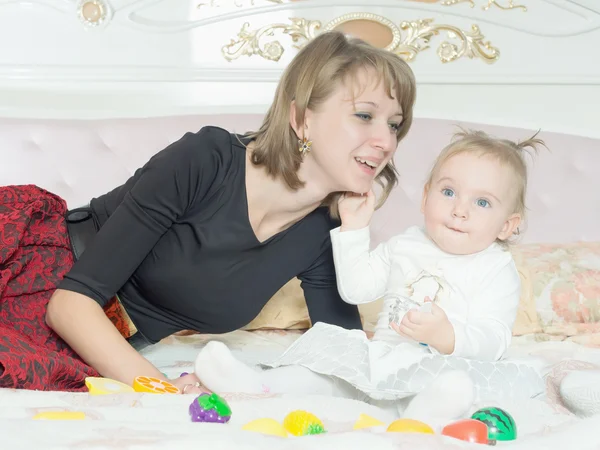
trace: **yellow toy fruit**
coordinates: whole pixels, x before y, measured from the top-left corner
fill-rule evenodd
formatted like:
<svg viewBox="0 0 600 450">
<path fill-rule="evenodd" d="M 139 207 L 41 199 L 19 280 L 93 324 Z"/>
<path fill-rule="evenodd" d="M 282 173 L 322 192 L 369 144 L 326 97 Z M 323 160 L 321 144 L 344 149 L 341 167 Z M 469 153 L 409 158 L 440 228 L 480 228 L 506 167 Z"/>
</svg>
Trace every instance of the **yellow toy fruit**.
<svg viewBox="0 0 600 450">
<path fill-rule="evenodd" d="M 33 420 L 61 420 L 65 421 L 69 420 L 82 420 L 86 419 L 85 413 L 76 411 L 50 411 L 39 413 L 33 416 Z"/>
<path fill-rule="evenodd" d="M 433 429 L 428 425 L 420 421 L 415 420 L 411 419 L 398 419 L 389 425 L 386 431 L 389 432 L 417 433 L 435 434 Z"/>
<path fill-rule="evenodd" d="M 87 377 L 85 380 L 85 384 L 89 391 L 90 395 L 105 395 L 123 393 L 131 393 L 135 392 L 132 387 L 118 381 L 106 378 L 96 377 Z"/>
<path fill-rule="evenodd" d="M 323 423 L 313 414 L 302 410 L 297 410 L 289 413 L 285 418 L 283 422 L 283 426 L 291 435 L 298 436 L 311 435 L 324 433 L 325 431 Z"/>
<path fill-rule="evenodd" d="M 249 422 L 242 427 L 242 430 L 250 431 L 270 435 L 282 437 L 287 438 L 288 434 L 284 427 L 277 421 L 273 419 L 269 418 L 262 418 Z"/>
<path fill-rule="evenodd" d="M 354 425 L 353 429 L 355 430 L 385 425 L 386 424 L 372 417 L 365 414 L 361 414 L 358 419 Z"/>
<path fill-rule="evenodd" d="M 171 383 L 152 377 L 139 376 L 134 379 L 133 387 L 134 391 L 139 392 L 159 394 L 163 394 L 168 393 L 177 394 L 179 393 L 179 389 Z"/>
</svg>

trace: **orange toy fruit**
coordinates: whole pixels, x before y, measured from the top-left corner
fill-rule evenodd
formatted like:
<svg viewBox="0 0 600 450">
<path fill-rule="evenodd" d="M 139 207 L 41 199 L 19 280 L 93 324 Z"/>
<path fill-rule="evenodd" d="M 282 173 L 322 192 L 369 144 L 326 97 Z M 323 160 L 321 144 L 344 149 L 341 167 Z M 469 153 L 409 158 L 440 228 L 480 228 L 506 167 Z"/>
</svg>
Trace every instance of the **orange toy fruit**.
<svg viewBox="0 0 600 450">
<path fill-rule="evenodd" d="M 297 410 L 289 413 L 284 419 L 283 426 L 286 431 L 295 436 L 299 436 L 320 434 L 325 432 L 324 426 L 320 419 L 311 413 L 301 410 Z"/>
<path fill-rule="evenodd" d="M 412 419 L 398 419 L 391 423 L 388 427 L 386 431 L 389 432 L 416 433 L 435 434 L 433 429 L 428 425 L 420 421 Z"/>
<path fill-rule="evenodd" d="M 175 394 L 179 393 L 179 389 L 171 383 L 152 377 L 139 376 L 134 379 L 133 388 L 135 392 L 152 393 L 157 394 L 161 394 L 170 393 Z"/>
<path fill-rule="evenodd" d="M 486 424 L 478 420 L 472 419 L 464 419 L 449 424 L 443 428 L 442 435 L 473 443 L 488 444 L 488 428 Z"/>
</svg>

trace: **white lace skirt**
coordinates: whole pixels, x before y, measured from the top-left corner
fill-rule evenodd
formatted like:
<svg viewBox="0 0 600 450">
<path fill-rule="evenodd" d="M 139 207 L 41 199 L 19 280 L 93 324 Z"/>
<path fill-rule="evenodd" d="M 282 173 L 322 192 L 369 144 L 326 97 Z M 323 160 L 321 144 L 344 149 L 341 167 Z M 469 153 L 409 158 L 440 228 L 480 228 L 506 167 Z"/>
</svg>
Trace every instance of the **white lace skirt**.
<svg viewBox="0 0 600 450">
<path fill-rule="evenodd" d="M 503 360 L 496 362 L 482 362 L 451 356 L 434 355 L 425 347 L 415 343 L 403 343 L 395 345 L 380 341 L 370 341 L 361 330 L 348 330 L 332 325 L 317 323 L 293 344 L 279 357 L 274 360 L 263 362 L 262 366 L 271 368 L 283 366 L 300 365 L 320 374 L 330 376 L 342 380 L 372 398 L 378 400 L 393 400 L 412 396 L 419 392 L 441 373 L 450 370 L 464 370 L 469 374 L 476 388 L 476 401 L 500 398 L 531 398 L 544 393 L 544 382 L 542 376 L 532 365 L 522 361 Z"/>
</svg>

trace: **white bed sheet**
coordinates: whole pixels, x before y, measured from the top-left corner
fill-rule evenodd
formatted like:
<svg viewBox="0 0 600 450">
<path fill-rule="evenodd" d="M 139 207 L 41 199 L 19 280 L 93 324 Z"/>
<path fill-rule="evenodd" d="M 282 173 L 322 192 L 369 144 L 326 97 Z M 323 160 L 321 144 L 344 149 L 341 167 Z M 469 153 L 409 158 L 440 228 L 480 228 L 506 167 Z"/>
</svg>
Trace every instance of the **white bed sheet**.
<svg viewBox="0 0 600 450">
<path fill-rule="evenodd" d="M 418 448 L 428 450 L 460 448 L 478 448 L 471 444 L 441 436 L 386 433 L 382 430 L 352 431 L 352 425 L 361 413 L 369 414 L 387 423 L 395 419 L 390 413 L 374 406 L 353 400 L 315 396 L 251 396 L 223 394 L 229 401 L 233 411 L 231 423 L 210 425 L 191 423 L 186 410 L 194 395 L 175 395 L 136 394 L 92 397 L 85 393 L 39 392 L 4 389 L 0 391 L 0 429 L 2 433 L 2 448 L 19 449 L 161 449 L 188 448 L 192 445 L 210 449 L 312 448 L 379 449 L 403 449 Z M 600 424 L 600 416 L 585 419 L 577 417 L 562 404 L 558 388 L 560 381 L 570 370 L 600 367 L 600 349 L 589 348 L 570 342 L 552 342 L 538 343 L 527 337 L 514 339 L 511 355 L 522 358 L 542 358 L 547 361 L 549 369 L 546 379 L 547 393 L 545 397 L 516 403 L 498 399 L 496 405 L 506 408 L 513 416 L 518 426 L 518 440 L 498 445 L 513 449 L 589 449 L 600 448 L 600 437 L 596 431 Z M 185 371 L 191 371 L 195 357 L 204 344 L 211 339 L 218 339 L 226 343 L 239 358 L 249 364 L 277 356 L 299 336 L 299 332 L 264 331 L 254 332 L 238 331 L 224 335 L 214 336 L 205 335 L 173 336 L 145 351 L 145 356 L 169 376 L 176 376 Z M 320 436 L 283 439 L 242 431 L 241 426 L 248 421 L 262 417 L 271 417 L 281 422 L 288 412 L 295 409 L 303 409 L 313 412 L 323 420 L 329 433 Z M 83 411 L 88 418 L 84 421 L 53 421 L 31 420 L 36 413 L 51 410 Z"/>
</svg>

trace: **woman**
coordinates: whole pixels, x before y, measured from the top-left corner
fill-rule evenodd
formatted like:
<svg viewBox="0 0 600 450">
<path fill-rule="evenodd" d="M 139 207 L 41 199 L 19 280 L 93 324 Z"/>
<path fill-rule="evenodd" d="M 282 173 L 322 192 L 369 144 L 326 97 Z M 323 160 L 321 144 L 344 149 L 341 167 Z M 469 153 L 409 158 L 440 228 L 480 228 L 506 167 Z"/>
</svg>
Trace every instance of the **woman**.
<svg viewBox="0 0 600 450">
<path fill-rule="evenodd" d="M 271 296 L 293 277 L 300 278 L 312 322 L 325 322 L 348 328 L 362 327 L 356 307 L 344 303 L 337 293 L 329 230 L 337 226 L 337 199 L 342 192 L 367 193 L 375 180 L 384 185 L 384 199 L 397 181 L 392 159 L 398 143 L 410 129 L 416 87 L 412 71 L 398 56 L 335 32 L 322 34 L 304 47 L 285 70 L 266 118 L 258 131 L 241 137 L 211 126 L 187 135 L 154 156 L 123 185 L 90 202 L 90 207 L 69 212 L 65 227 L 63 200 L 34 187 L 7 187 L 1 192 L 5 218 L 28 212 L 29 233 L 38 243 L 35 259 L 42 264 L 31 268 L 29 279 L 43 279 L 42 289 L 24 289 L 34 284 L 14 283 L 24 271 L 3 271 L 0 324 L 0 386 L 35 389 L 82 390 L 85 376 L 102 376 L 131 384 L 136 376 L 165 377 L 137 351 L 179 330 L 190 329 L 205 333 L 225 333 L 239 328 L 253 320 Z M 193 374 L 171 381 L 186 393 L 198 392 Z M 0 234 L 13 229 L 8 219 L 0 220 Z M 3 267 L 15 267 L 14 258 L 3 256 Z"/>
</svg>

